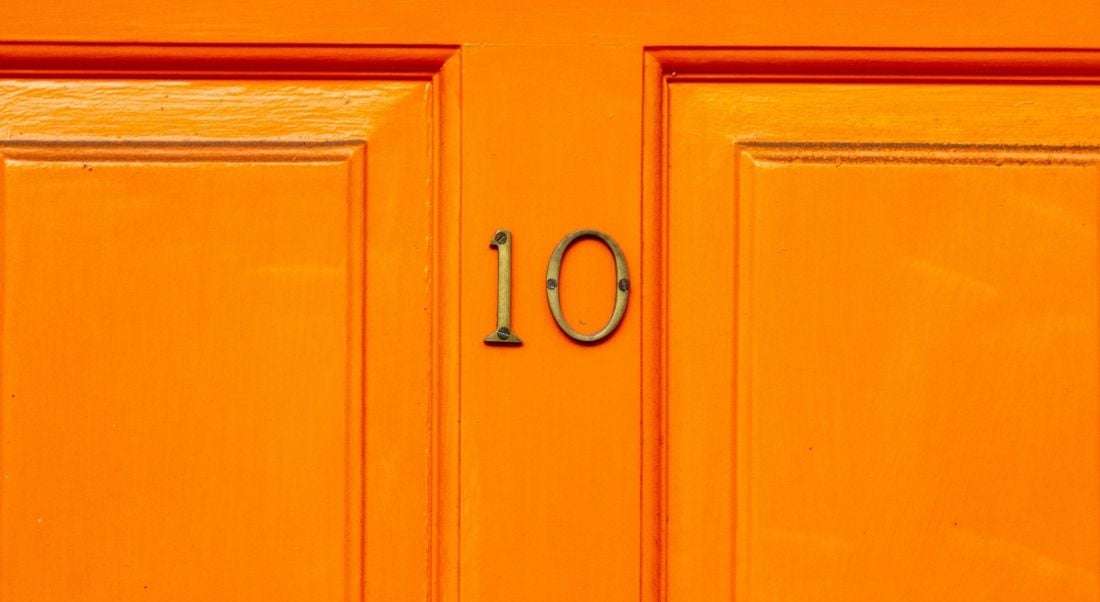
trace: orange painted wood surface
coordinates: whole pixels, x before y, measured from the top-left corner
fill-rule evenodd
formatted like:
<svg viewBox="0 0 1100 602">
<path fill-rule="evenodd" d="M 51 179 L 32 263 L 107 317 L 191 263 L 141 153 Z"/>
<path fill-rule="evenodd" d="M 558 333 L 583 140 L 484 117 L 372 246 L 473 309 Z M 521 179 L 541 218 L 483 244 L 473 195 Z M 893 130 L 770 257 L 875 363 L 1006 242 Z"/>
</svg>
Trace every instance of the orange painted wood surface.
<svg viewBox="0 0 1100 602">
<path fill-rule="evenodd" d="M 982 85 L 738 81 L 715 72 L 713 80 L 665 78 L 668 252 L 667 543 L 669 599 L 809 600 L 1095 600 L 1100 594 L 1096 571 L 1100 558 L 1100 466 L 1097 400 L 1097 153 L 1094 108 L 1098 93 L 1090 86 Z M 711 317 L 704 329 L 694 323 L 700 312 Z"/>
<path fill-rule="evenodd" d="M 730 6 L 701 2 L 278 2 L 265 4 L 18 1 L 0 10 L 0 341 L 0 600 L 646 600 L 1097 600 L 1100 596 L 1096 225 L 1100 16 L 1092 3 L 974 2 L 779 2 Z M 599 345 L 579 345 L 560 332 L 546 307 L 546 262 L 560 238 L 581 227 L 604 230 L 622 246 L 631 270 L 631 303 L 619 331 Z M 614 298 L 614 266 L 604 246 L 583 240 L 565 256 L 561 297 L 572 326 L 591 333 L 607 320 Z M 523 347 L 489 347 L 481 340 L 494 325 L 496 258 L 487 241 L 498 228 L 512 231 L 512 321 Z"/>
<path fill-rule="evenodd" d="M 351 0 L 322 0 L 308 3 L 297 0 L 268 0 L 261 9 L 249 4 L 229 4 L 215 0 L 192 0 L 183 4 L 166 0 L 104 0 L 95 4 L 68 0 L 44 0 L 40 2 L 13 1 L 5 4 L 0 38 L 23 41 L 174 42 L 432 44 L 442 43 L 531 45 L 618 46 L 694 45 L 699 46 L 822 46 L 1055 47 L 1092 48 L 1100 41 L 1100 7 L 1088 0 L 1060 0 L 1053 6 L 1028 0 L 974 0 L 966 3 L 947 0 L 882 0 L 878 2 L 776 0 L 772 2 L 726 4 L 705 0 L 529 0 L 521 3 L 504 0 L 414 0 L 364 3 Z"/>
<path fill-rule="evenodd" d="M 433 553 L 436 510 L 434 403 L 438 398 L 439 299 L 430 270 L 440 250 L 439 208 L 444 198 L 440 74 L 408 79 L 238 82 L 170 80 L 7 80 L 0 92 L 5 131 L 3 144 L 3 397 L 0 498 L 0 598 L 5 600 L 402 599 L 427 596 L 426 560 Z"/>
</svg>

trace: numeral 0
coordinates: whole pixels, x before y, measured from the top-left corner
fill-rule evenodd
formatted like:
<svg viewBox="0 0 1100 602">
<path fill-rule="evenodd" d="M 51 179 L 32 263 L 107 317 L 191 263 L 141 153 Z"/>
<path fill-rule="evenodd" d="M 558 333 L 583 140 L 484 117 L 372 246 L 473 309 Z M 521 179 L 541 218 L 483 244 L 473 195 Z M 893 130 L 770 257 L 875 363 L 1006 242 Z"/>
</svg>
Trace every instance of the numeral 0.
<svg viewBox="0 0 1100 602">
<path fill-rule="evenodd" d="M 547 298 L 550 311 L 558 327 L 569 337 L 579 342 L 589 344 L 599 342 L 612 334 L 622 321 L 628 305 L 630 286 L 628 269 L 625 256 L 618 244 L 607 234 L 596 230 L 582 229 L 570 233 L 561 240 L 552 253 L 547 270 L 546 279 Z M 604 327 L 592 334 L 581 333 L 572 328 L 566 320 L 562 311 L 560 297 L 560 271 L 564 255 L 573 244 L 584 238 L 597 239 L 604 243 L 612 253 L 616 270 L 616 297 L 612 315 Z M 489 245 L 498 250 L 497 317 L 497 329 L 485 338 L 485 343 L 503 345 L 518 345 L 523 343 L 511 330 L 511 233 L 506 230 L 498 230 Z"/>
</svg>

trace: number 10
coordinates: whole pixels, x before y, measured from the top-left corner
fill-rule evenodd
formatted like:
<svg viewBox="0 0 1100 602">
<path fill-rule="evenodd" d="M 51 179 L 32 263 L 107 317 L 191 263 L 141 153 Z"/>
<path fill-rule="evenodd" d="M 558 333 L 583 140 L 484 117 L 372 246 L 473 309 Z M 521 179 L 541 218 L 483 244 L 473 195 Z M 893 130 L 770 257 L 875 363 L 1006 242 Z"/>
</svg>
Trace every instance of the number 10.
<svg viewBox="0 0 1100 602">
<path fill-rule="evenodd" d="M 627 263 L 621 248 L 609 235 L 596 230 L 582 229 L 570 233 L 561 240 L 553 251 L 548 265 L 545 282 L 549 309 L 559 328 L 572 339 L 585 344 L 597 343 L 611 335 L 621 323 L 628 305 L 630 285 Z M 565 319 L 560 303 L 560 276 L 561 264 L 565 254 L 574 243 L 585 238 L 597 239 L 604 243 L 612 253 L 616 270 L 616 299 L 610 320 L 599 330 L 590 334 L 581 333 L 572 328 Z M 519 345 L 523 342 L 511 329 L 511 256 L 512 234 L 507 230 L 498 230 L 489 244 L 498 251 L 497 308 L 497 329 L 484 339 L 486 343 L 498 345 Z"/>
</svg>

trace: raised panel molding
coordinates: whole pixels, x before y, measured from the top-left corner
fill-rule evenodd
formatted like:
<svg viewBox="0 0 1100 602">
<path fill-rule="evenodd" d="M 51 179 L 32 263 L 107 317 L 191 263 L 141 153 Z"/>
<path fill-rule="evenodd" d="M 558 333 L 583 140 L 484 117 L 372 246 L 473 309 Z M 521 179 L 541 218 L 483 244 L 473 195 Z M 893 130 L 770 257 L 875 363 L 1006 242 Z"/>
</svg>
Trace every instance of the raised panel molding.
<svg viewBox="0 0 1100 602">
<path fill-rule="evenodd" d="M 15 171 L 41 169 L 109 172 L 121 166 L 185 175 L 187 169 L 263 170 L 322 169 L 316 175 L 346 190 L 347 282 L 347 366 L 347 403 L 345 520 L 344 600 L 385 599 L 439 600 L 457 592 L 457 381 L 457 356 L 446 351 L 458 348 L 459 52 L 455 46 L 260 45 L 82 44 L 0 43 L 0 218 L 14 219 Z M 415 292 L 395 306 L 393 287 Z M 13 563 L 8 565 L 5 582 L 14 588 Z M 0 514 L 13 507 L 0 498 Z M 266 214 L 261 201 L 256 207 L 258 219 Z M 3 424 L 5 436 L 14 433 L 12 424 Z"/>
</svg>

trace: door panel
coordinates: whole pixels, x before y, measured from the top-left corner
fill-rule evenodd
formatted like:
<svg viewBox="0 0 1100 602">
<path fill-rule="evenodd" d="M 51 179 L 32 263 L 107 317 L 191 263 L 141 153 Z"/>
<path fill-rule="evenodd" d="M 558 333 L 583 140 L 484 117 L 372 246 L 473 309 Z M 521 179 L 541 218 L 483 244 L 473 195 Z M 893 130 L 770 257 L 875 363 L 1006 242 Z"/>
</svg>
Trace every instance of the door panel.
<svg viewBox="0 0 1100 602">
<path fill-rule="evenodd" d="M 3 235 L 2 445 L 0 453 L 0 598 L 7 600 L 338 600 L 423 598 L 431 588 L 433 549 L 434 472 L 440 376 L 433 336 L 440 336 L 436 274 L 440 180 L 439 79 L 431 73 L 368 81 L 358 72 L 346 81 L 284 80 L 266 80 L 7 80 L 0 85 Z M 375 59 L 351 57 L 360 68 Z"/>
<path fill-rule="evenodd" d="M 1094 88 L 998 84 L 676 81 L 667 84 L 668 359 L 667 440 L 668 583 L 670 599 L 804 600 L 1096 600 L 1100 554 L 1100 415 L 1097 408 L 1097 161 L 1095 107 L 1100 95 Z"/>
</svg>

